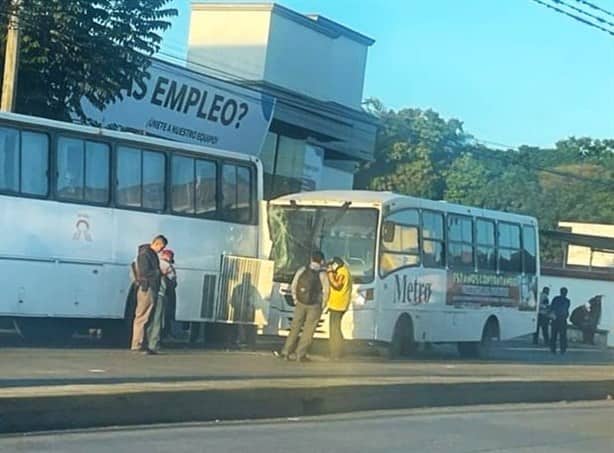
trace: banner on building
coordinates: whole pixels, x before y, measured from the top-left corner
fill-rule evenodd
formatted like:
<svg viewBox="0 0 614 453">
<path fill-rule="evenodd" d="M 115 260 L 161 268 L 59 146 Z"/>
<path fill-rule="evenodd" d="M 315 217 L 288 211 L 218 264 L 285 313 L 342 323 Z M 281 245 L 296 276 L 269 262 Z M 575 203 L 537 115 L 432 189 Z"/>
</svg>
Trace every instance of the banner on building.
<svg viewBox="0 0 614 453">
<path fill-rule="evenodd" d="M 135 82 L 131 90 L 123 94 L 123 99 L 109 104 L 102 112 L 87 102 L 83 102 L 84 111 L 88 117 L 106 127 L 145 133 L 164 138 L 249 154 L 259 154 L 271 121 L 275 104 L 275 98 L 263 93 L 223 81 L 159 60 L 153 60 L 144 78 Z"/>
</svg>

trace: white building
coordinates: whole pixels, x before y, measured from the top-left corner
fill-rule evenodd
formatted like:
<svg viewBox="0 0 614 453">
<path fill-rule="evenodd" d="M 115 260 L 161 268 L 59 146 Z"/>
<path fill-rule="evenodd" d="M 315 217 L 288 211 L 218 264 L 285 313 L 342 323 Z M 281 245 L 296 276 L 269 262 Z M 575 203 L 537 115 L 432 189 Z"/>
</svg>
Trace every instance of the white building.
<svg viewBox="0 0 614 453">
<path fill-rule="evenodd" d="M 597 247 L 570 244 L 567 248 L 567 253 L 566 264 L 571 265 L 578 265 L 591 267 L 614 268 L 614 251 L 604 249 Z M 559 228 L 570 231 L 571 233 L 592 236 L 614 238 L 614 225 L 574 222 L 559 222 Z"/>
<path fill-rule="evenodd" d="M 374 40 L 322 16 L 301 14 L 276 4 L 266 3 L 227 3 L 193 2 L 189 36 L 188 66 L 195 70 L 208 72 L 215 76 L 232 80 L 275 96 L 277 101 L 270 130 L 261 154 L 266 173 L 265 192 L 268 197 L 310 189 L 347 189 L 353 187 L 353 176 L 359 163 L 372 159 L 377 125 L 376 119 L 361 109 L 367 53 Z"/>
<path fill-rule="evenodd" d="M 581 222 L 559 222 L 559 230 L 555 232 L 549 232 L 548 236 L 562 242 L 564 246 L 565 255 L 562 267 L 558 266 L 554 267 L 542 263 L 541 272 L 541 286 L 547 286 L 551 288 L 551 297 L 555 296 L 563 286 L 568 288 L 571 302 L 571 310 L 586 303 L 593 296 L 602 295 L 602 313 L 599 328 L 609 331 L 607 342 L 608 346 L 614 347 L 614 294 L 614 225 L 585 223 Z"/>
</svg>

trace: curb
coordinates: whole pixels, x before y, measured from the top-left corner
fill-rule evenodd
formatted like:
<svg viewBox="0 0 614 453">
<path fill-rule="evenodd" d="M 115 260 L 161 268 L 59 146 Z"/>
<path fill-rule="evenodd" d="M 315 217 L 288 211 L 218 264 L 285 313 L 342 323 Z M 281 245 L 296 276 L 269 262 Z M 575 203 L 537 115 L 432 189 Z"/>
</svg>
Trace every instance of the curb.
<svg viewBox="0 0 614 453">
<path fill-rule="evenodd" d="M 294 417 L 361 411 L 451 406 L 593 400 L 608 399 L 614 394 L 614 379 L 610 380 L 572 381 L 518 381 L 435 383 L 392 383 L 384 384 L 364 383 L 329 386 L 325 384 L 251 388 L 223 389 L 153 390 L 97 394 L 78 394 L 78 385 L 70 395 L 5 396 L 0 398 L 0 433 L 7 434 L 40 431 L 167 423 Z"/>
</svg>

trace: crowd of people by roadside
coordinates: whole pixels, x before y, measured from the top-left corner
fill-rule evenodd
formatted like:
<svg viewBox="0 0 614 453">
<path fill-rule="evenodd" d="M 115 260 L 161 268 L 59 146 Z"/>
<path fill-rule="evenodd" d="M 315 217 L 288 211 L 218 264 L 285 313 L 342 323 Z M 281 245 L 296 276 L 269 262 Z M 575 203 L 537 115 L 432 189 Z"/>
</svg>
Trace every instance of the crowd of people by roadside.
<svg viewBox="0 0 614 453">
<path fill-rule="evenodd" d="M 556 354 L 558 348 L 561 354 L 565 354 L 568 346 L 567 334 L 568 318 L 570 318 L 571 323 L 580 329 L 583 334 L 583 343 L 594 344 L 594 336 L 600 317 L 602 295 L 594 296 L 585 304 L 574 309 L 570 316 L 570 300 L 567 296 L 569 291 L 564 287 L 560 288 L 560 294 L 549 300 L 550 292 L 549 287 L 544 287 L 539 297 L 538 319 L 536 331 L 533 336 L 533 343 L 538 344 L 541 331 L 544 343 L 549 346 L 552 353 Z"/>
<path fill-rule="evenodd" d="M 343 317 L 350 304 L 352 289 L 352 278 L 348 267 L 342 258 L 335 257 L 327 263 L 323 254 L 318 251 L 311 254 L 310 263 L 297 271 L 291 285 L 292 296 L 295 304 L 293 317 L 289 334 L 281 351 L 275 351 L 275 355 L 281 358 L 303 362 L 309 360 L 307 354 L 313 340 L 313 336 L 323 312 L 327 312 L 329 320 L 329 352 L 331 360 L 340 360 L 343 355 L 343 336 L 341 326 Z M 160 353 L 161 339 L 171 334 L 170 328 L 174 319 L 176 300 L 177 275 L 174 265 L 174 252 L 168 248 L 168 240 L 162 235 L 158 235 L 148 244 L 143 244 L 138 247 L 138 253 L 131 270 L 133 281 L 131 291 L 135 296 L 136 300 L 132 330 L 131 350 L 155 356 Z"/>
</svg>

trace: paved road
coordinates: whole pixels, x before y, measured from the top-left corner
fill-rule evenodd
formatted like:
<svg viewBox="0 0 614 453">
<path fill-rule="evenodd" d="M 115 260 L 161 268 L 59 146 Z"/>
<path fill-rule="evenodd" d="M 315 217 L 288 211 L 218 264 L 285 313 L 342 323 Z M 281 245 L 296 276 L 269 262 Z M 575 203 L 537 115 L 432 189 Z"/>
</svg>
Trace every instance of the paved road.
<svg viewBox="0 0 614 453">
<path fill-rule="evenodd" d="M 134 453 L 167 452 L 236 452 L 265 453 L 360 452 L 383 451 L 389 453 L 413 451 L 420 452 L 495 452 L 608 452 L 614 451 L 614 432 L 611 421 L 614 417 L 614 402 L 595 403 L 481 407 L 470 408 L 361 413 L 349 416 L 338 416 L 288 420 L 138 428 L 122 430 L 106 430 L 0 438 L 0 451 L 27 453 L 40 452 L 88 453 L 127 451 Z"/>
</svg>

